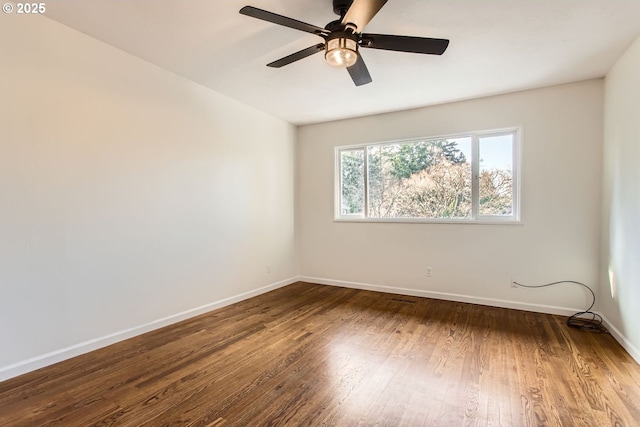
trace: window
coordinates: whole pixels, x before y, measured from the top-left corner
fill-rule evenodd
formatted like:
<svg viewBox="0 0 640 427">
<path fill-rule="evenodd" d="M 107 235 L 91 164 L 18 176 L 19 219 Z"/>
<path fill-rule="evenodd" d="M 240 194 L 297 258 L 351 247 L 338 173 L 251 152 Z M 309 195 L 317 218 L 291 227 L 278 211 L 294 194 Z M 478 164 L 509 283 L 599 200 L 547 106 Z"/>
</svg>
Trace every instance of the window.
<svg viewBox="0 0 640 427">
<path fill-rule="evenodd" d="M 515 222 L 519 220 L 518 167 L 518 129 L 500 131 L 482 132 L 455 136 L 412 140 L 336 148 L 337 177 L 336 182 L 336 220 L 401 221 L 447 221 L 451 222 L 496 221 L 508 221 Z"/>
</svg>

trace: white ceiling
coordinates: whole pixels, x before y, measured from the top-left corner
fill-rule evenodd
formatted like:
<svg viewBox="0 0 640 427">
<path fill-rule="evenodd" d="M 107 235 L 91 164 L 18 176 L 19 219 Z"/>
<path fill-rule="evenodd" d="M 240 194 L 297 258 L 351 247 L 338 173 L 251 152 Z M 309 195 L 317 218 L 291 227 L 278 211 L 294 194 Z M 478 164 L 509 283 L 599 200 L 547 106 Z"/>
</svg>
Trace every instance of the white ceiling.
<svg viewBox="0 0 640 427">
<path fill-rule="evenodd" d="M 279 69 L 265 67 L 267 63 L 322 41 L 319 37 L 238 14 L 243 5 L 251 5 L 322 27 L 338 17 L 332 13 L 332 0 L 53 0 L 47 2 L 47 16 L 152 63 L 294 124 L 305 124 L 424 106 L 593 78 L 602 77 L 640 34 L 640 0 L 391 0 L 369 24 L 364 32 L 446 38 L 452 41 L 444 55 L 436 56 L 363 49 L 362 53 L 373 79 L 371 84 L 355 88 L 346 70 L 330 68 L 320 53 Z"/>
</svg>

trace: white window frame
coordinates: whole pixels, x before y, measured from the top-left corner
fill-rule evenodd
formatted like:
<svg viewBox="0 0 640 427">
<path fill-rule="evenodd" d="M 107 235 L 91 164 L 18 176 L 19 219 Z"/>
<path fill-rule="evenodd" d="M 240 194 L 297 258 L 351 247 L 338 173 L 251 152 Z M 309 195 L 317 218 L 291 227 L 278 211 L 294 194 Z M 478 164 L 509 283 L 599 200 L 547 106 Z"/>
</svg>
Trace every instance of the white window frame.
<svg viewBox="0 0 640 427">
<path fill-rule="evenodd" d="M 334 194 L 334 221 L 339 222 L 427 223 L 486 224 L 521 224 L 521 199 L 522 195 L 521 182 L 521 176 L 522 160 L 521 156 L 522 138 L 522 127 L 508 128 L 460 133 L 456 134 L 435 136 L 342 146 L 335 147 L 334 152 L 335 163 L 334 178 L 335 189 Z M 368 217 L 368 147 L 392 144 L 414 143 L 431 140 L 466 138 L 471 138 L 472 196 L 472 211 L 469 218 L 372 218 Z M 513 135 L 512 156 L 513 180 L 512 189 L 513 211 L 512 215 L 479 215 L 479 174 L 480 170 L 479 147 L 480 138 L 494 136 Z M 364 150 L 364 205 L 362 214 L 342 214 L 342 187 L 341 152 L 356 150 Z"/>
</svg>

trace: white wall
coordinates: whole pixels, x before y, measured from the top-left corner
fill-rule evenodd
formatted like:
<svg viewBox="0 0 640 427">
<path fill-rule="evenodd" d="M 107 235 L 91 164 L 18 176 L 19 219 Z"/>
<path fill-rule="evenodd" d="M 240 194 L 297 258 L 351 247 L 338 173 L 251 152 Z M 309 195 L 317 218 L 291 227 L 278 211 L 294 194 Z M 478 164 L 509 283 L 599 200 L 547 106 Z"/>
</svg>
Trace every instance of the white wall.
<svg viewBox="0 0 640 427">
<path fill-rule="evenodd" d="M 604 188 L 603 207 L 603 241 L 601 279 L 603 284 L 600 296 L 602 301 L 601 308 L 609 323 L 622 338 L 626 348 L 640 362 L 640 256 L 640 54 L 640 39 L 638 39 L 607 75 L 605 86 Z M 609 281 L 609 270 L 611 271 L 613 280 Z"/>
<path fill-rule="evenodd" d="M 298 194 L 300 275 L 316 282 L 391 291 L 567 314 L 586 308 L 592 300 L 587 291 L 574 285 L 565 285 L 537 290 L 512 289 L 510 285 L 512 275 L 529 284 L 541 284 L 558 280 L 577 280 L 597 288 L 600 235 L 601 155 L 603 111 L 603 80 L 593 80 L 584 82 L 376 116 L 305 126 L 298 129 Z M 346 223 L 333 222 L 334 178 L 334 146 L 502 128 L 522 125 L 523 133 L 523 158 L 522 225 Z M 432 266 L 433 276 L 427 279 L 423 273 L 426 266 Z"/>
<path fill-rule="evenodd" d="M 294 191 L 295 127 L 172 74 L 43 17 L 12 15 L 2 16 L 0 38 L 0 380 L 74 354 L 139 332 L 156 320 L 173 321 L 176 315 L 212 303 L 209 307 L 289 282 L 298 273 L 294 241 Z M 272 264 L 272 272 L 267 274 L 267 262 Z"/>
</svg>

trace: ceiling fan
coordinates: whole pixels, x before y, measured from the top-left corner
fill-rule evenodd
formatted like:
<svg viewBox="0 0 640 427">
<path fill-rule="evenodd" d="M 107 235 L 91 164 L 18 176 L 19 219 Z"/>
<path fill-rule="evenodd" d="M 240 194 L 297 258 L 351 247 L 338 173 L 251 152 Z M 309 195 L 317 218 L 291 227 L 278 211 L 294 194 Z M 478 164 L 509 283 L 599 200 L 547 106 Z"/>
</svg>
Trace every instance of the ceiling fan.
<svg viewBox="0 0 640 427">
<path fill-rule="evenodd" d="M 323 28 L 247 5 L 240 10 L 241 14 L 298 30 L 314 34 L 324 39 L 324 43 L 320 43 L 292 54 L 270 63 L 266 66 L 277 68 L 290 64 L 324 50 L 326 61 L 333 66 L 346 68 L 356 86 L 360 86 L 372 82 L 371 77 L 359 51 L 360 48 L 368 48 L 425 54 L 442 55 L 448 46 L 450 40 L 419 37 L 363 33 L 364 28 L 385 4 L 388 0 L 333 0 L 333 10 L 341 19 L 329 23 Z"/>
</svg>

